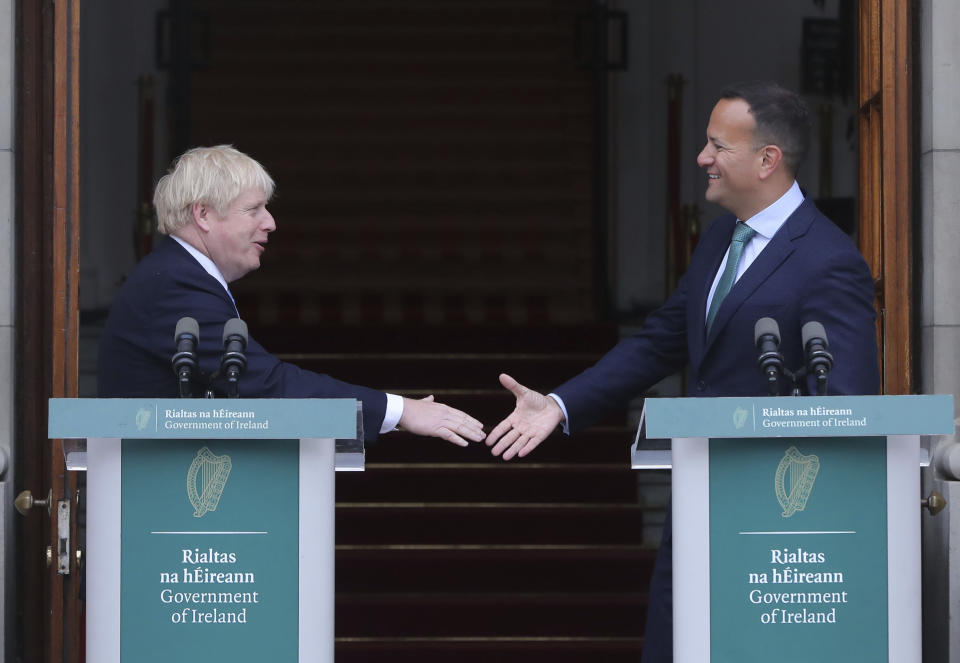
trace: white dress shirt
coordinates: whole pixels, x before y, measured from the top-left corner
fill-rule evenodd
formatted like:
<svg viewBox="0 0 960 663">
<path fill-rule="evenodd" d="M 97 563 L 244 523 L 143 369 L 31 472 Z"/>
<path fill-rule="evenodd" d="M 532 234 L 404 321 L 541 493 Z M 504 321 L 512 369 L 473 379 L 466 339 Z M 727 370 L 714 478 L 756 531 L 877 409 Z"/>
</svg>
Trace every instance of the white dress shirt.
<svg viewBox="0 0 960 663">
<path fill-rule="evenodd" d="M 790 216 L 800 205 L 805 198 L 795 180 L 791 187 L 775 202 L 749 219 L 741 220 L 757 232 L 745 245 L 740 258 L 734 283 L 740 278 Z M 725 268 L 729 254 L 729 247 L 717 272 L 707 299 L 705 312 L 709 312 L 714 293 Z"/>
</svg>

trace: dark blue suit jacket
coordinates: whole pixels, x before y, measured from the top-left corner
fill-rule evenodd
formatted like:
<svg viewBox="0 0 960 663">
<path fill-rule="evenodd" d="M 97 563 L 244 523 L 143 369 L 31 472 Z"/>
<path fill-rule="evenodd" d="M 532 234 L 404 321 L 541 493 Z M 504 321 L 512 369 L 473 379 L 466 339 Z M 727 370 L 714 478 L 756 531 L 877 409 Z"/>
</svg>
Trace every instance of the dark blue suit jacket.
<svg viewBox="0 0 960 663">
<path fill-rule="evenodd" d="M 788 369 L 798 369 L 804 364 L 801 329 L 809 320 L 823 323 L 835 362 L 829 377 L 830 394 L 873 394 L 879 391 L 873 279 L 862 256 L 849 238 L 806 199 L 785 223 L 733 287 L 720 308 L 709 334 L 704 330 L 707 297 L 731 238 L 736 219 L 732 214 L 716 219 L 707 229 L 694 252 L 688 270 L 666 303 L 646 319 L 639 333 L 621 341 L 596 364 L 555 390 L 566 405 L 571 431 L 581 430 L 601 420 L 607 413 L 689 364 L 688 396 L 767 396 L 767 380 L 758 368 L 753 326 L 759 318 L 770 317 L 778 321 L 781 337 L 780 349 Z M 792 385 L 785 377 L 781 380 L 781 393 L 788 394 Z M 815 394 L 811 380 L 806 389 Z"/>
<path fill-rule="evenodd" d="M 780 349 L 788 369 L 799 369 L 804 363 L 800 328 L 809 320 L 823 323 L 835 361 L 828 383 L 831 394 L 871 394 L 879 391 L 873 279 L 866 264 L 853 242 L 806 199 L 785 223 L 733 287 L 721 305 L 709 334 L 704 329 L 707 296 L 731 240 L 736 218 L 731 214 L 715 220 L 700 239 L 687 272 L 665 304 L 647 318 L 638 333 L 621 341 L 596 364 L 554 391 L 565 401 L 571 433 L 590 426 L 669 375 L 689 364 L 688 396 L 767 396 L 767 381 L 758 368 L 753 326 L 760 317 L 775 318 L 781 331 Z M 668 512 L 651 582 L 642 663 L 669 663 L 672 659 L 672 520 Z M 781 379 L 781 394 L 790 393 L 792 382 Z M 811 378 L 806 391 L 814 394 Z"/>
<path fill-rule="evenodd" d="M 99 358 L 98 391 L 100 397 L 179 397 L 178 385 L 171 365 L 176 324 L 182 316 L 196 318 L 200 328 L 198 351 L 199 365 L 204 377 L 196 381 L 195 394 L 201 397 L 207 383 L 206 378 L 218 370 L 223 349 L 222 336 L 225 321 L 238 316 L 228 293 L 185 249 L 172 239 L 166 238 L 135 267 L 114 301 L 101 340 Z M 355 398 L 362 401 L 365 438 L 368 442 L 376 439 L 383 421 L 387 396 L 379 391 L 346 383 L 281 361 L 269 353 L 251 337 L 246 348 L 247 365 L 239 384 L 240 397 L 279 398 Z M 215 387 L 222 396 L 224 383 L 215 383 Z"/>
</svg>

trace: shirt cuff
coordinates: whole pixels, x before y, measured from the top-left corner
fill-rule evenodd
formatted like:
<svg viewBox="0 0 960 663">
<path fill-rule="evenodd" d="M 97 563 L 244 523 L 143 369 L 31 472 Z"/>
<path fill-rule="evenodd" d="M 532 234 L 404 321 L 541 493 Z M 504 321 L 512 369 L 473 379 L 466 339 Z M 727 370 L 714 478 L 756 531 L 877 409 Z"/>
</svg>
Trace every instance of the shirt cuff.
<svg viewBox="0 0 960 663">
<path fill-rule="evenodd" d="M 395 430 L 403 413 L 403 398 L 397 395 L 386 393 L 387 401 L 383 422 L 380 431 L 381 434 Z"/>
<path fill-rule="evenodd" d="M 563 414 L 562 430 L 565 434 L 570 435 L 570 430 L 569 426 L 567 410 L 563 401 L 556 393 L 549 393 L 548 397 L 552 398 L 559 406 Z"/>
</svg>

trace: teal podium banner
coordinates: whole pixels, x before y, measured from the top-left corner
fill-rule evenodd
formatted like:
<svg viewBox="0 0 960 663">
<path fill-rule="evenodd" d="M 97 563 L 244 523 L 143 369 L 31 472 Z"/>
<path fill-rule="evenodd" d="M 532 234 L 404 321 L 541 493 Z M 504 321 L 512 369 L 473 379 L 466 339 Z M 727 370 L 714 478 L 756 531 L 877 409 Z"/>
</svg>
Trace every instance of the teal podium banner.
<svg viewBox="0 0 960 663">
<path fill-rule="evenodd" d="M 836 661 L 922 663 L 920 513 L 921 437 L 954 433 L 953 395 L 873 396 L 647 399 L 632 454 L 634 468 L 655 466 L 638 458 L 641 453 L 669 454 L 665 465 L 672 468 L 674 660 L 678 663 L 734 663 Z M 654 442 L 647 450 L 641 448 L 644 434 Z M 670 439 L 670 449 L 655 448 L 663 439 Z"/>
<path fill-rule="evenodd" d="M 186 437 L 234 439 L 239 438 L 284 439 L 322 438 L 356 439 L 358 402 L 354 399 L 78 399 L 49 399 L 48 435 L 55 438 L 177 439 Z"/>
<path fill-rule="evenodd" d="M 65 467 L 87 471 L 86 660 L 97 663 L 157 663 L 173 661 L 231 661 L 239 663 L 332 663 L 334 656 L 334 605 L 335 473 L 342 456 L 347 469 L 364 469 L 360 402 L 349 399 L 50 399 L 48 435 L 75 444 L 65 452 Z"/>
<path fill-rule="evenodd" d="M 712 439 L 709 443 L 710 646 L 712 663 L 776 660 L 780 663 L 808 663 L 812 661 L 888 661 L 887 544 L 887 457 L 886 438 L 826 438 Z"/>
<path fill-rule="evenodd" d="M 645 400 L 646 434 L 648 438 L 709 437 L 739 438 L 756 437 L 853 437 L 910 434 L 953 434 L 953 395 L 926 395 L 922 396 L 856 396 L 736 398 L 653 398 Z"/>
<path fill-rule="evenodd" d="M 121 660 L 142 663 L 202 660 L 245 661 L 298 661 L 299 544 L 299 440 L 140 440 L 121 442 Z"/>
</svg>

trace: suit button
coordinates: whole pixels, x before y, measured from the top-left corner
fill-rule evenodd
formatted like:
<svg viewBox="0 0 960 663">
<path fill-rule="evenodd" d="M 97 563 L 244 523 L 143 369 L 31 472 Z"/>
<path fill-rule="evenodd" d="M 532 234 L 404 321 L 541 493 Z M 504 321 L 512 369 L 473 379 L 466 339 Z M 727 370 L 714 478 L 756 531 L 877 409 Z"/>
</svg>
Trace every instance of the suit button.
<svg viewBox="0 0 960 663">
<path fill-rule="evenodd" d="M 701 380 L 697 383 L 698 392 L 699 391 L 703 391 L 705 390 L 707 386 L 705 381 Z"/>
</svg>

